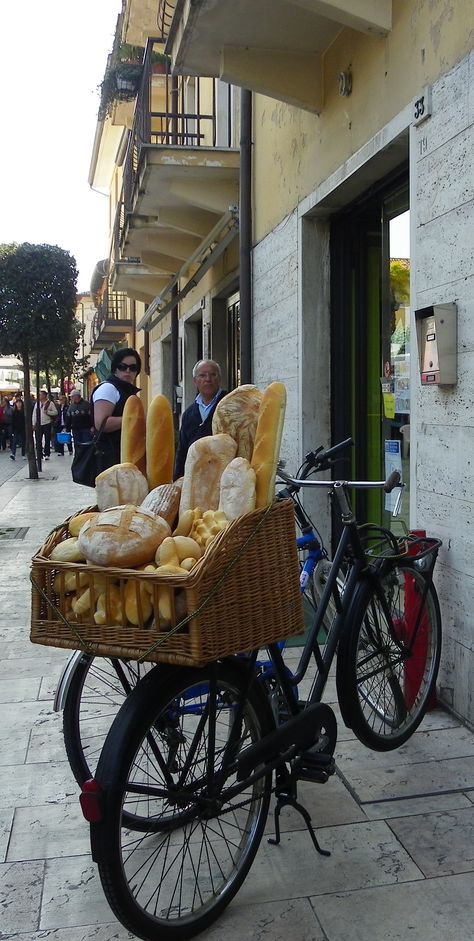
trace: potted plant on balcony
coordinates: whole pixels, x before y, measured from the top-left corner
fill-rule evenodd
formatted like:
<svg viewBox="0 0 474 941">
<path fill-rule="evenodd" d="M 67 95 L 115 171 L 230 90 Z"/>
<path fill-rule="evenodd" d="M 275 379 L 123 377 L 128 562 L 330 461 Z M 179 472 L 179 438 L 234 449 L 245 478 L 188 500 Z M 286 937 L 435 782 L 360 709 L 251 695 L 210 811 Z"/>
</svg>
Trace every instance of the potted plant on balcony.
<svg viewBox="0 0 474 941">
<path fill-rule="evenodd" d="M 122 43 L 109 57 L 103 81 L 99 87 L 100 101 L 98 114 L 99 120 L 103 120 L 106 116 L 110 115 L 115 102 L 133 100 L 138 92 L 143 72 L 143 67 L 140 54 L 144 50 Z"/>
</svg>

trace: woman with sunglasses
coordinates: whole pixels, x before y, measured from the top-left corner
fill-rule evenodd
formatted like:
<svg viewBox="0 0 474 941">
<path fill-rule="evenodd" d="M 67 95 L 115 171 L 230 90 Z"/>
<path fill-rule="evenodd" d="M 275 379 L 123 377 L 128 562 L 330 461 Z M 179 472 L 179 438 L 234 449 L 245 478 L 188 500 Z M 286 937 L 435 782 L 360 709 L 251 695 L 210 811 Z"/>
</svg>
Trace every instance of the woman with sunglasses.
<svg viewBox="0 0 474 941">
<path fill-rule="evenodd" d="M 98 447 L 98 473 L 120 462 L 120 447 L 122 416 L 126 400 L 140 391 L 136 384 L 137 377 L 141 370 L 141 360 L 137 351 L 132 348 L 127 348 L 116 351 L 111 362 L 111 371 L 106 380 L 98 385 L 91 393 L 92 422 L 94 428 L 97 432 L 103 427 Z"/>
</svg>

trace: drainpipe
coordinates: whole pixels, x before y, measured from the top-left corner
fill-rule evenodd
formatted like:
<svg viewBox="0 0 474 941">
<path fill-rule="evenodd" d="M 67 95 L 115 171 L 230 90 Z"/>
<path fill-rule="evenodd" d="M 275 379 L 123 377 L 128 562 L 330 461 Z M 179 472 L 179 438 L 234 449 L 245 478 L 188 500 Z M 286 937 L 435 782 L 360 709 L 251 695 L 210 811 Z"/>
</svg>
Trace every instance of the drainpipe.
<svg viewBox="0 0 474 941">
<path fill-rule="evenodd" d="M 252 383 L 252 327 L 251 304 L 251 258 L 252 236 L 251 193 L 252 95 L 250 90 L 242 89 L 240 101 L 240 164 L 239 213 L 240 235 L 240 331 L 241 353 L 241 384 Z"/>
<path fill-rule="evenodd" d="M 178 310 L 177 304 L 171 311 L 171 378 L 173 411 L 173 424 L 176 432 L 179 428 L 180 409 L 177 395 L 177 388 L 179 383 L 178 366 L 178 345 L 179 341 Z M 177 284 L 172 287 L 172 298 L 176 296 L 178 292 L 178 286 Z"/>
</svg>

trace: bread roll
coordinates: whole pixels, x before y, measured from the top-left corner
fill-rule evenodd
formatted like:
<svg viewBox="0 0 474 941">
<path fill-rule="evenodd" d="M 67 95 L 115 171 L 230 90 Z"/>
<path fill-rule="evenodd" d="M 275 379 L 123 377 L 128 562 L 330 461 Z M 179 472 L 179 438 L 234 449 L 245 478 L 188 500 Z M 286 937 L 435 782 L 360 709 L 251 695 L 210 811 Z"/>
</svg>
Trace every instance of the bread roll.
<svg viewBox="0 0 474 941">
<path fill-rule="evenodd" d="M 260 405 L 262 398 L 262 393 L 255 385 L 245 384 L 228 393 L 218 403 L 212 421 L 212 434 L 227 433 L 237 442 L 237 456 L 245 457 L 250 461 L 252 455 Z"/>
<path fill-rule="evenodd" d="M 95 482 L 95 486 L 97 505 L 101 511 L 111 507 L 122 506 L 126 504 L 140 505 L 148 493 L 148 484 L 146 478 L 133 463 L 115 464 L 98 475 Z"/>
<path fill-rule="evenodd" d="M 96 515 L 94 511 L 90 512 L 79 514 L 71 519 L 68 526 L 70 536 L 77 537 L 81 528 L 87 520 Z"/>
<path fill-rule="evenodd" d="M 166 520 L 172 528 L 178 513 L 181 494 L 181 483 L 173 483 L 171 484 L 163 484 L 156 487 L 146 496 L 140 507 L 151 512 L 155 516 L 160 516 Z"/>
<path fill-rule="evenodd" d="M 77 537 L 69 537 L 56 545 L 53 549 L 50 555 L 50 560 L 61 562 L 80 562 L 85 560 L 85 557 L 80 548 Z"/>
<path fill-rule="evenodd" d="M 220 479 L 226 466 L 236 456 L 237 444 L 229 435 L 221 434 L 200 438 L 190 445 L 186 460 L 184 477 L 180 507 L 180 517 L 186 510 L 198 507 L 205 509 L 218 509 L 220 489 Z"/>
<path fill-rule="evenodd" d="M 136 506 L 128 505 L 120 507 L 115 507 L 98 514 L 96 518 L 85 523 L 78 538 L 79 547 L 88 561 L 101 566 L 133 567 L 145 564 L 153 560 L 157 549 L 163 539 L 170 535 L 170 526 L 160 517 L 155 518 L 151 513 L 138 510 Z"/>
<path fill-rule="evenodd" d="M 123 410 L 121 432 L 121 463 L 133 463 L 145 476 L 146 472 L 146 432 L 145 415 L 143 405 L 137 395 L 131 395 L 126 401 Z"/>
<path fill-rule="evenodd" d="M 152 599 L 144 584 L 134 579 L 126 581 L 125 588 L 125 612 L 127 619 L 131 624 L 143 626 L 149 619 L 153 611 Z"/>
<path fill-rule="evenodd" d="M 146 439 L 147 473 L 149 488 L 151 490 L 163 484 L 171 483 L 173 478 L 174 454 L 174 446 L 175 436 L 171 406 L 167 398 L 163 395 L 157 395 L 152 400 L 148 409 L 146 420 Z"/>
<path fill-rule="evenodd" d="M 261 404 L 251 464 L 256 473 L 256 508 L 264 507 L 273 501 L 275 492 L 275 479 L 280 450 L 286 403 L 286 390 L 284 384 L 277 382 L 273 382 L 264 391 Z"/>
<path fill-rule="evenodd" d="M 220 494 L 219 509 L 224 512 L 230 521 L 255 509 L 256 497 L 256 473 L 245 457 L 235 457 L 228 465 L 223 472 L 220 484 Z"/>
</svg>

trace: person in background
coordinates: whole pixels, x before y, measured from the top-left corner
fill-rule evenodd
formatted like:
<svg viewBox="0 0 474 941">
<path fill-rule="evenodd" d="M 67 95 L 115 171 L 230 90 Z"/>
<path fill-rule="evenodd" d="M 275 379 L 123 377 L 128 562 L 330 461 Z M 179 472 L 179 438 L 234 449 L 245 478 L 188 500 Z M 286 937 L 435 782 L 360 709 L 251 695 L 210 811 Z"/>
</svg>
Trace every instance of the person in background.
<svg viewBox="0 0 474 941">
<path fill-rule="evenodd" d="M 140 391 L 136 384 L 137 377 L 141 370 L 141 360 L 137 351 L 132 348 L 124 348 L 117 351 L 112 358 L 111 367 L 111 372 L 105 381 L 101 383 L 91 393 L 92 419 L 93 426 L 96 432 L 102 429 L 100 444 L 100 455 L 98 454 L 98 473 L 115 464 L 120 463 L 120 450 L 122 415 L 126 400 Z"/>
<path fill-rule="evenodd" d="M 199 360 L 193 368 L 193 380 L 197 393 L 194 403 L 187 408 L 182 415 L 177 452 L 175 461 L 174 478 L 175 480 L 184 475 L 184 467 L 189 446 L 198 439 L 212 434 L 212 418 L 218 402 L 227 392 L 220 388 L 221 380 L 221 372 L 219 364 L 213 360 Z"/>
<path fill-rule="evenodd" d="M 55 452 L 60 456 L 64 456 L 64 443 L 59 442 L 57 438 L 58 433 L 61 433 L 67 431 L 66 424 L 66 418 L 69 406 L 65 395 L 59 395 L 57 404 L 58 414 L 55 423 L 55 431 L 56 435 L 55 448 Z M 70 441 L 67 446 L 69 454 L 72 454 L 73 449 Z"/>
<path fill-rule="evenodd" d="M 70 397 L 71 401 L 66 413 L 66 430 L 71 432 L 75 448 L 77 444 L 84 444 L 92 441 L 92 428 L 91 407 L 89 402 L 82 397 L 82 392 L 80 388 L 76 388 L 71 391 Z"/>
<path fill-rule="evenodd" d="M 55 405 L 49 397 L 47 391 L 41 390 L 39 397 L 39 403 L 35 403 L 32 414 L 32 422 L 37 441 L 37 447 L 43 447 L 43 455 L 45 460 L 49 460 L 51 449 L 51 435 L 53 423 L 57 416 L 57 409 Z M 39 405 L 41 425 L 40 440 L 38 442 L 38 434 L 36 425 L 37 421 L 37 413 L 38 405 Z"/>
<path fill-rule="evenodd" d="M 15 461 L 17 447 L 21 447 L 22 455 L 25 458 L 25 417 L 24 404 L 22 398 L 15 397 L 12 416 L 10 449 L 11 447 L 10 459 Z"/>
</svg>

